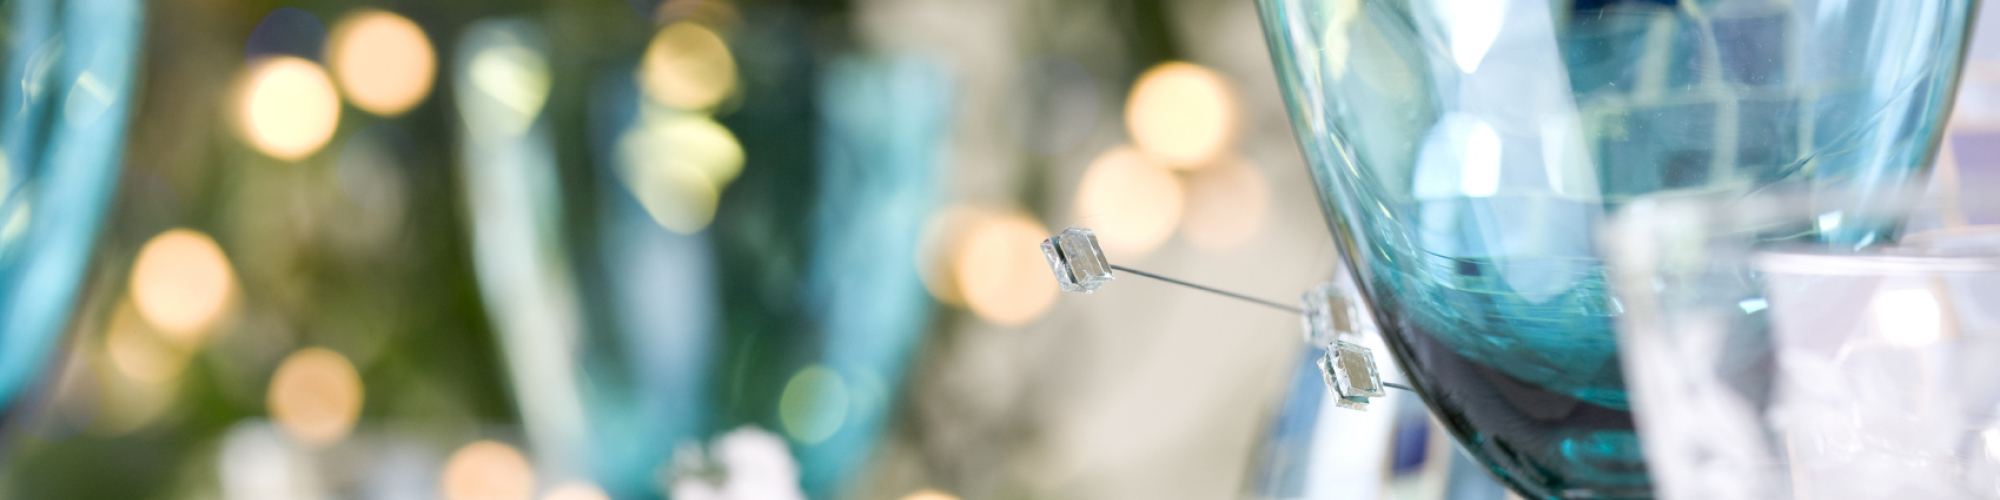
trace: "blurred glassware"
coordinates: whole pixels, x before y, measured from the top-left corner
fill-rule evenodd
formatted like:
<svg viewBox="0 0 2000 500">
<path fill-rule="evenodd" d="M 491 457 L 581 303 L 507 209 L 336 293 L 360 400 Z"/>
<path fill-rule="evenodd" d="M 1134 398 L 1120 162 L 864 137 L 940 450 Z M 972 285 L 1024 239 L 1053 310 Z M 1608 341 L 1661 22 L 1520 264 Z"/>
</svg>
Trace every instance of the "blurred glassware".
<svg viewBox="0 0 2000 500">
<path fill-rule="evenodd" d="M 0 179 L 0 292 L 0 384 L 0 409 L 16 399 L 29 381 L 39 376 L 73 313 L 79 283 L 120 171 L 142 30 L 143 3 L 132 0 L 23 0 L 6 5 L 3 14 L 9 32 L 4 42 L 7 85 L 0 92 Z"/>
<path fill-rule="evenodd" d="M 1782 185 L 1891 186 L 1926 174 L 1956 82 L 1972 7 L 1970 0 L 1772 2 L 1757 0 L 1259 0 L 1265 32 L 1294 125 L 1343 255 L 1368 299 L 1395 356 L 1432 409 L 1466 448 L 1521 494 L 1534 498 L 1647 497 L 1650 485 L 1631 421 L 1611 323 L 1621 308 L 1608 292 L 1592 235 L 1597 219 L 1640 195 L 1659 191 L 1744 192 Z M 1894 225 L 1852 223 L 1822 236 L 1856 246 L 1893 239 Z"/>
<path fill-rule="evenodd" d="M 648 498 L 677 493 L 743 498 L 827 497 L 845 490 L 867 459 L 890 415 L 892 396 L 928 319 L 929 302 L 913 265 L 919 231 L 934 204 L 939 151 L 945 137 L 951 89 L 940 65 L 916 57 L 842 55 L 810 75 L 745 75 L 810 86 L 811 100 L 773 100 L 738 88 L 733 60 L 722 34 L 687 20 L 662 27 L 648 50 L 588 68 L 583 106 L 565 108 L 555 67 L 543 28 L 530 20 L 486 21 L 465 32 L 454 71 L 465 133 L 463 168 L 481 289 L 501 338 L 533 453 L 548 479 L 563 481 L 587 476 L 615 498 Z M 573 118 L 583 125 L 593 169 L 565 172 L 558 167 L 556 121 Z M 792 128 L 800 114 L 820 119 L 803 127 L 812 148 L 794 142 L 799 129 L 772 127 L 772 114 Z M 756 198 L 743 212 L 730 213 L 724 192 Z M 754 150 L 743 143 L 778 139 L 794 141 Z M 775 194 L 777 187 L 808 190 L 806 195 Z M 718 68 L 730 74 L 686 74 Z"/>
<path fill-rule="evenodd" d="M 1900 498 L 1962 499 L 2000 498 L 2000 364 L 1992 362 L 2000 353 L 2000 227 L 1938 224 L 1965 217 L 1938 217 L 1967 207 L 1937 203 L 1949 198 L 1878 192 L 1763 193 L 1741 197 L 1651 197 L 1630 203 L 1604 237 L 1615 285 L 1627 312 L 1621 317 L 1620 340 L 1635 413 L 1658 494 L 1667 499 Z M 1909 227 L 1941 226 L 1903 237 L 1901 243 L 1861 249 L 1815 244 L 1818 237 L 1846 227 L 1854 214 L 1838 210 L 1864 196 L 1877 202 L 1876 220 L 1915 212 Z"/>
</svg>

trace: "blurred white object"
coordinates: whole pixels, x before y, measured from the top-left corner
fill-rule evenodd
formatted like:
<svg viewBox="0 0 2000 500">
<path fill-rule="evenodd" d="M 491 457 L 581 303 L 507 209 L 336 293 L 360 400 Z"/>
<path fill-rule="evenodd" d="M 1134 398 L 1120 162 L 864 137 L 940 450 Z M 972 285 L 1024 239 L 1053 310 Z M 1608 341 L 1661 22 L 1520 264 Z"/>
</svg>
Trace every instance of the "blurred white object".
<svg viewBox="0 0 2000 500">
<path fill-rule="evenodd" d="M 718 437 L 711 446 L 712 460 L 703 456 L 700 446 L 689 443 L 676 452 L 674 477 L 669 489 L 673 498 L 681 500 L 804 500 L 798 466 L 783 438 L 754 426 L 745 426 Z"/>
<path fill-rule="evenodd" d="M 2000 398 L 2000 307 L 2000 249 L 1994 228 L 1961 227 L 1905 237 L 1901 245 L 1856 249 L 1832 236 L 1828 223 L 1806 233 L 1786 233 L 1813 224 L 1815 210 L 1843 198 L 1818 192 L 1814 197 L 1752 196 L 1722 200 L 1672 200 L 1636 204 L 1622 216 L 1607 245 L 1613 248 L 1614 280 L 1629 313 L 1621 318 L 1620 345 L 1635 412 L 1658 494 L 1664 499 L 1875 499 L 1879 498 L 2000 499 L 2000 458 L 1989 452 Z M 1912 212 L 1930 217 L 1919 203 L 1874 215 L 1878 225 Z"/>
</svg>

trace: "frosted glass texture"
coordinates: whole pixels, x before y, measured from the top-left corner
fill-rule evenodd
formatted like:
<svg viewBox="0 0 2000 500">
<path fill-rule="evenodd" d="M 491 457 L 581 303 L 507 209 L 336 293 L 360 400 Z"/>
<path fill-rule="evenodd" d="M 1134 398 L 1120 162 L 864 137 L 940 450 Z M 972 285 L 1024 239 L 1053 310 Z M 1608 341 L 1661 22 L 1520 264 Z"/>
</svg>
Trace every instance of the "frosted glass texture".
<svg viewBox="0 0 2000 500">
<path fill-rule="evenodd" d="M 1340 246 L 1393 352 L 1425 400 L 1465 448 L 1522 495 L 1531 498 L 1645 498 L 1652 494 L 1622 379 L 1612 323 L 1624 309 L 1607 290 L 1593 230 L 1602 217 L 1634 197 L 1658 192 L 1723 193 L 1787 187 L 1898 185 L 1924 176 L 1956 81 L 1972 4 L 1967 0 L 1257 0 L 1293 125 Z M 1894 237 L 1893 225 L 1856 223 L 1825 234 L 1825 241 L 1860 247 Z"/>
</svg>

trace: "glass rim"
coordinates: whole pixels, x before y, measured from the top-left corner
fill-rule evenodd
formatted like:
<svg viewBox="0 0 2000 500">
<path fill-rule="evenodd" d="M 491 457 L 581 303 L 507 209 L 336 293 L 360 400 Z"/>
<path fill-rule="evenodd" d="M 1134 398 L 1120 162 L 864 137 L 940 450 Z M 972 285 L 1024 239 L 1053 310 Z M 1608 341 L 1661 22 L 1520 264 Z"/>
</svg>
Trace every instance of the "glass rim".
<svg viewBox="0 0 2000 500">
<path fill-rule="evenodd" d="M 1838 253 L 1776 250 L 1758 251 L 1752 258 L 1751 263 L 1758 271 L 1775 274 L 1850 276 L 1961 274 L 1975 273 L 2000 273 L 2000 251 L 1986 255 L 1934 255 L 1891 253 Z"/>
</svg>

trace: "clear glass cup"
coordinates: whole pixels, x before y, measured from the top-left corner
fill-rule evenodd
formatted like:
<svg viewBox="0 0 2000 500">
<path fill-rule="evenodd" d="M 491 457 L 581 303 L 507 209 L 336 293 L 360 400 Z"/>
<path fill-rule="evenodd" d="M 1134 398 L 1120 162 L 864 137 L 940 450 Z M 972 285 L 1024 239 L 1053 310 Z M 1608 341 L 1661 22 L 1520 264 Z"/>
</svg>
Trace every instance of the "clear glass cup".
<svg viewBox="0 0 2000 500">
<path fill-rule="evenodd" d="M 1873 221 L 1911 215 L 1910 232 L 1896 244 L 1857 249 L 1815 237 L 1853 223 L 1852 212 L 1834 205 L 1851 204 L 1858 194 L 1824 193 L 1649 199 L 1629 206 L 1605 235 L 1623 314 L 1620 339 L 1635 412 L 1659 495 L 1674 499 L 1895 498 L 1955 499 L 2000 498 L 2000 319 L 2000 227 L 1937 224 L 1936 197 L 1875 195 Z"/>
<path fill-rule="evenodd" d="M 1394 354 L 1425 401 L 1468 451 L 1524 496 L 1535 498 L 1650 497 L 1649 479 L 1630 414 L 1613 325 L 1620 308 L 1609 292 L 1594 232 L 1603 217 L 1639 196 L 1660 192 L 1748 192 L 1791 185 L 1831 190 L 1899 185 L 1925 176 L 1956 82 L 1973 4 L 1968 0 L 1573 0 L 1258 0 L 1258 4 L 1292 122 L 1338 242 Z M 1865 245 L 1893 239 L 1895 226 L 1856 223 L 1822 235 L 1826 240 Z"/>
</svg>

